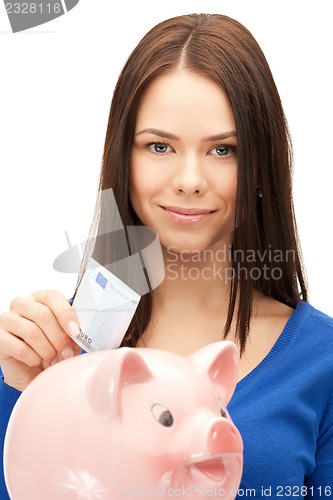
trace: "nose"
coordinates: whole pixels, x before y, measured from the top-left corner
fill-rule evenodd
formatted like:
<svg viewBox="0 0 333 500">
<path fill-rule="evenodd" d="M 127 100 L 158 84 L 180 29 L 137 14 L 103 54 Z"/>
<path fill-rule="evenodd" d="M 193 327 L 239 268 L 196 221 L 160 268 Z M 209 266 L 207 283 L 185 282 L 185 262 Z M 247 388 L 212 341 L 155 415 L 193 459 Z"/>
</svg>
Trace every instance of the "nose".
<svg viewBox="0 0 333 500">
<path fill-rule="evenodd" d="M 173 187 L 176 194 L 190 196 L 202 196 L 207 191 L 208 183 L 203 166 L 198 158 L 194 155 L 187 155 L 186 157 L 182 157 L 177 168 L 177 173 L 173 181 Z"/>
<path fill-rule="evenodd" d="M 208 438 L 207 442 L 209 451 L 214 454 L 225 453 L 239 453 L 242 448 L 242 440 L 239 432 L 232 422 L 226 419 L 218 419 L 212 423 L 208 431 Z"/>
</svg>

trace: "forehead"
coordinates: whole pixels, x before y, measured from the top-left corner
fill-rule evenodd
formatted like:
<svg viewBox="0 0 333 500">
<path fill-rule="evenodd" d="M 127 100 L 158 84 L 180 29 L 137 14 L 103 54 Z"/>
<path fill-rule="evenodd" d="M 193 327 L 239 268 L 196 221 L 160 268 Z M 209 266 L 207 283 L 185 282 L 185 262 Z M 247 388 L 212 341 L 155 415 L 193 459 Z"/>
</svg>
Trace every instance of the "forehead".
<svg viewBox="0 0 333 500">
<path fill-rule="evenodd" d="M 165 73 L 154 80 L 145 91 L 141 98 L 138 110 L 136 124 L 136 129 L 155 126 L 168 130 L 183 126 L 192 128 L 194 124 L 201 125 L 200 129 L 205 128 L 208 135 L 221 132 L 235 129 L 235 121 L 233 111 L 227 95 L 222 87 L 210 79 L 187 70 L 177 70 L 177 71 Z"/>
</svg>

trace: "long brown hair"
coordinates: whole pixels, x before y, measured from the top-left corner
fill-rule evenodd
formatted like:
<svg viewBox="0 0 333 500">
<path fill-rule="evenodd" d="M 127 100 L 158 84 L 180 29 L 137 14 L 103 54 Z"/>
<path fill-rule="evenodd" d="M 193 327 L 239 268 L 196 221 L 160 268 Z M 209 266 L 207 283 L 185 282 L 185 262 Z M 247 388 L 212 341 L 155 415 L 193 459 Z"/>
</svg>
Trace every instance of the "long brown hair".
<svg viewBox="0 0 333 500">
<path fill-rule="evenodd" d="M 192 14 L 177 17 L 161 22 L 147 33 L 129 57 L 119 77 L 113 96 L 106 135 L 99 189 L 104 190 L 112 187 L 124 226 L 135 225 L 136 218 L 129 199 L 129 173 L 131 149 L 138 105 L 145 89 L 156 77 L 179 66 L 191 70 L 216 82 L 227 92 L 234 113 L 238 140 L 238 186 L 236 210 L 236 227 L 233 244 L 233 256 L 234 276 L 231 286 L 227 323 L 221 327 L 221 338 L 228 333 L 235 313 L 237 338 L 242 352 L 245 348 L 251 315 L 254 289 L 294 307 L 301 298 L 307 301 L 307 292 L 293 209 L 291 180 L 292 150 L 290 137 L 279 95 L 266 59 L 253 36 L 242 24 L 226 16 L 206 14 Z M 123 345 L 135 346 L 150 320 L 152 308 L 152 292 L 142 297 L 136 314 L 123 341 Z M 106 253 L 111 251 L 108 244 L 101 245 L 95 244 L 94 248 L 88 246 L 82 265 L 82 274 L 88 257 L 92 252 L 95 259 L 102 263 L 111 262 Z M 97 208 L 92 232 L 98 231 L 101 209 Z M 278 263 L 279 273 L 272 274 Z M 240 301 L 236 309 L 237 297 Z"/>
</svg>

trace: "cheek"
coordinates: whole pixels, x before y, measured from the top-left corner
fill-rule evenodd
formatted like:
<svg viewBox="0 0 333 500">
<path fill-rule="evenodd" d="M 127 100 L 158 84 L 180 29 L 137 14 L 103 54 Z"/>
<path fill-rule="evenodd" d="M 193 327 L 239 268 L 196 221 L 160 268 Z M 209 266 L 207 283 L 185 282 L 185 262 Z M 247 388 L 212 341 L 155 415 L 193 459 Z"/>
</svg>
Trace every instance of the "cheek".
<svg viewBox="0 0 333 500">
<path fill-rule="evenodd" d="M 139 204 L 143 203 L 164 190 L 170 181 L 163 169 L 157 168 L 155 164 L 154 166 L 149 165 L 149 161 L 147 159 L 146 161 L 138 159 L 132 156 L 130 171 L 130 183 L 129 188 L 130 198 L 133 206 Z"/>
<path fill-rule="evenodd" d="M 236 205 L 237 191 L 237 167 L 230 172 L 222 176 L 218 179 L 215 179 L 215 182 L 211 185 L 215 186 L 215 192 L 218 197 L 224 200 L 229 204 Z"/>
</svg>

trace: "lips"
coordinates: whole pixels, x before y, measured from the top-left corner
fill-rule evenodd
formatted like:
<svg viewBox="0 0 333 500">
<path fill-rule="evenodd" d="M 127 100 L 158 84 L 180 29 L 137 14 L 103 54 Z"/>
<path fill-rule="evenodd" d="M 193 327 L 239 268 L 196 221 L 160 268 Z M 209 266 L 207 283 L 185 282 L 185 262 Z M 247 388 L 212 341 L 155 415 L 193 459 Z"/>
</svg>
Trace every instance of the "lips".
<svg viewBox="0 0 333 500">
<path fill-rule="evenodd" d="M 211 488 L 215 486 L 223 486 L 226 478 L 226 473 L 223 460 L 222 458 L 213 458 L 215 459 L 210 459 L 200 462 L 192 464 L 188 467 L 188 472 L 189 472 L 193 482 L 200 488 Z"/>
<path fill-rule="evenodd" d="M 202 223 L 208 220 L 216 211 L 207 209 L 199 208 L 189 208 L 169 206 L 161 206 L 161 208 L 170 221 L 176 224 L 187 225 L 194 225 Z"/>
<path fill-rule="evenodd" d="M 225 471 L 223 461 L 219 459 L 213 459 L 194 464 L 192 467 L 196 469 L 213 481 L 217 483 L 222 483 L 224 479 L 225 475 Z"/>
<path fill-rule="evenodd" d="M 199 208 L 187 208 L 168 206 L 161 206 L 164 210 L 184 215 L 193 215 L 208 214 L 214 212 L 214 210 L 205 209 Z"/>
</svg>

